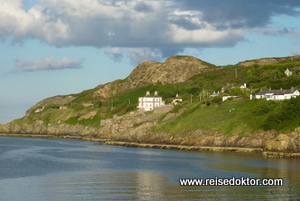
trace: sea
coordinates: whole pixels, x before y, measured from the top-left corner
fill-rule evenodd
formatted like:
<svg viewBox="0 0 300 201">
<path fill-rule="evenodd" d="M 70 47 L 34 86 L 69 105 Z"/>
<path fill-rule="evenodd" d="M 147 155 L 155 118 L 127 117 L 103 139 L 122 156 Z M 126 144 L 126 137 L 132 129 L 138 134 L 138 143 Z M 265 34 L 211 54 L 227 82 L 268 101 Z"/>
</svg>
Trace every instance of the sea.
<svg viewBox="0 0 300 201">
<path fill-rule="evenodd" d="M 120 146 L 115 146 L 92 142 L 68 139 L 25 138 L 10 137 L 0 137 L 0 201 L 47 201 L 118 200 L 238 200 L 300 200 L 300 159 L 267 159 L 258 154 L 219 152 L 206 152 L 171 150 L 138 148 L 131 148 Z"/>
</svg>

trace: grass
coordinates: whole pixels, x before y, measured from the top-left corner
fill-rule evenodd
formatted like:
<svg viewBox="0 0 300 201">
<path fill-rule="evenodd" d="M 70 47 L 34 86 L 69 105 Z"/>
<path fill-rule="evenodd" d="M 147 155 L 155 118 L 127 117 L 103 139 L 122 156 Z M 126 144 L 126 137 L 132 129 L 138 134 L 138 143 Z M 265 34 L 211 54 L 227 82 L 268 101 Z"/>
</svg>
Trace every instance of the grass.
<svg viewBox="0 0 300 201">
<path fill-rule="evenodd" d="M 95 127 L 100 125 L 100 123 L 101 117 L 99 115 L 95 115 L 94 117 L 87 119 L 78 120 L 79 116 L 69 118 L 69 119 L 65 121 L 65 123 L 72 124 L 72 125 L 79 124 L 87 126 Z"/>
<path fill-rule="evenodd" d="M 299 75 L 297 74 L 287 77 L 281 72 L 287 68 L 295 68 L 300 66 L 300 61 L 293 61 L 280 64 L 256 65 L 246 67 L 235 65 L 212 68 L 215 70 L 208 72 L 203 72 L 194 76 L 187 81 L 182 83 L 168 84 L 153 84 L 117 94 L 102 102 L 99 100 L 94 100 L 93 93 L 97 88 L 84 91 L 78 94 L 71 94 L 76 98 L 68 104 L 68 109 L 64 110 L 52 109 L 52 107 L 59 107 L 59 105 L 48 104 L 42 112 L 38 113 L 34 113 L 36 107 L 32 110 L 31 114 L 22 120 L 18 120 L 18 122 L 32 123 L 37 120 L 43 120 L 45 124 L 51 123 L 55 123 L 61 120 L 69 124 L 80 124 L 88 126 L 95 126 L 99 125 L 100 119 L 112 118 L 115 114 L 122 115 L 135 110 L 138 103 L 138 98 L 144 96 L 147 90 L 152 93 L 157 90 L 159 94 L 168 103 L 178 94 L 185 102 L 177 106 L 169 113 L 177 113 L 184 110 L 182 114 L 154 128 L 154 130 L 159 130 L 171 133 L 186 133 L 198 129 L 204 129 L 218 131 L 227 135 L 236 134 L 242 135 L 247 131 L 251 131 L 260 129 L 262 124 L 270 113 L 256 115 L 253 110 L 258 101 L 252 101 L 244 99 L 236 99 L 227 101 L 221 105 L 217 105 L 218 101 L 206 97 L 205 101 L 213 103 L 209 108 L 200 102 L 200 94 L 205 94 L 220 90 L 220 88 L 228 83 L 232 84 L 236 86 L 240 84 L 247 83 L 248 87 L 252 87 L 253 92 L 258 91 L 262 88 L 270 87 L 277 89 L 281 87 L 288 88 L 292 86 L 296 88 L 300 87 Z M 285 130 L 291 130 L 299 125 L 299 119 L 294 119 L 294 121 L 286 122 Z M 90 119 L 78 120 L 79 117 L 90 111 L 97 111 L 97 115 Z M 86 108 L 81 104 L 84 102 L 92 102 L 100 103 L 96 108 Z M 276 111 L 280 107 L 280 103 L 278 103 L 272 112 Z M 227 92 L 229 95 L 234 95 L 234 90 Z M 187 57 L 177 56 L 176 59 L 185 59 Z M 234 107 L 234 111 L 230 112 L 228 111 Z M 117 82 L 123 82 L 122 80 Z M 193 103 L 190 103 L 191 99 Z"/>
<path fill-rule="evenodd" d="M 255 116 L 252 110 L 256 103 L 253 101 L 241 99 L 234 99 L 225 102 L 217 107 L 213 106 L 206 106 L 202 107 L 198 104 L 193 104 L 193 107 L 187 110 L 180 116 L 158 126 L 153 129 L 157 131 L 162 131 L 170 133 L 187 133 L 199 129 L 218 131 L 226 135 L 237 134 L 242 134 L 246 131 L 258 130 L 261 123 L 265 116 Z M 234 111 L 230 110 L 234 107 Z"/>
</svg>

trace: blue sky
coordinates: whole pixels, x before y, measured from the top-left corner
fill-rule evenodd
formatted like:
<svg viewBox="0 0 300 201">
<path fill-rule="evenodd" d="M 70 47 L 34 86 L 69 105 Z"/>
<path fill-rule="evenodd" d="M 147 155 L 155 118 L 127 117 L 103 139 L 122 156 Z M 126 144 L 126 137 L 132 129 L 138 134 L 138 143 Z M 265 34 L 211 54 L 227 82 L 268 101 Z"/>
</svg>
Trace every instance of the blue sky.
<svg viewBox="0 0 300 201">
<path fill-rule="evenodd" d="M 280 57 L 300 55 L 300 0 L 199 0 L 195 1 L 187 0 L 55 0 L 0 0 L 0 125 L 25 115 L 26 110 L 42 99 L 57 95 L 63 95 L 80 92 L 114 80 L 126 78 L 135 67 L 143 60 L 149 60 L 162 62 L 167 58 L 174 55 L 191 55 L 208 62 L 218 65 L 236 64 L 241 61 L 266 57 Z"/>
</svg>

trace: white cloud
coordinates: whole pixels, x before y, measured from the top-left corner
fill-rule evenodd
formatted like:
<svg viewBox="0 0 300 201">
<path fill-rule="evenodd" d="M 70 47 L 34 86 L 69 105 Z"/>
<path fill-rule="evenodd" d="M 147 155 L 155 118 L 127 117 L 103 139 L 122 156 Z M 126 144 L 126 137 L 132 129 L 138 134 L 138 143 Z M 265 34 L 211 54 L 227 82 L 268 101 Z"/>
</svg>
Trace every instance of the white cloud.
<svg viewBox="0 0 300 201">
<path fill-rule="evenodd" d="M 18 68 L 14 71 L 20 71 L 18 70 L 25 71 L 29 71 L 46 70 L 50 70 L 69 69 L 73 69 L 82 68 L 82 61 L 74 61 L 69 58 L 65 57 L 59 60 L 57 60 L 52 56 L 46 56 L 48 57 L 43 57 L 39 60 L 29 61 L 24 61 L 20 59 L 19 58 L 15 59 L 15 67 Z"/>
<path fill-rule="evenodd" d="M 114 60 L 120 62 L 123 57 L 123 52 L 121 48 L 117 47 L 107 47 L 106 50 L 106 54 L 107 54 Z"/>
<path fill-rule="evenodd" d="M 144 48 L 129 48 L 128 51 L 128 56 L 131 60 L 133 64 L 138 64 L 145 60 L 150 60 L 155 61 L 160 60 L 161 56 L 161 54 L 159 50 L 158 49 Z"/>
<path fill-rule="evenodd" d="M 299 50 L 295 50 L 291 52 L 292 54 L 296 56 L 296 55 L 300 55 L 300 48 Z"/>
<path fill-rule="evenodd" d="M 278 14 L 283 14 L 295 16 L 300 3 L 290 0 L 276 2 L 269 0 L 261 1 L 257 0 L 245 1 L 228 0 L 225 4 L 224 0 L 215 0 L 213 4 L 205 0 L 190 1 L 182 0 L 148 0 L 144 1 L 138 0 L 40 0 L 25 11 L 23 7 L 24 0 L 0 0 L 0 38 L 12 38 L 17 42 L 29 38 L 36 38 L 57 47 L 74 46 L 91 46 L 99 48 L 130 48 L 128 55 L 136 61 L 147 55 L 151 58 L 162 56 L 167 56 L 162 49 L 175 49 L 174 51 L 188 47 L 195 47 L 199 48 L 208 47 L 233 46 L 240 41 L 244 40 L 245 33 L 256 32 L 264 33 L 272 16 Z M 121 53 L 111 52 L 114 58 L 121 58 Z M 148 52 L 155 52 L 155 56 Z M 139 51 L 133 49 L 138 47 Z"/>
<path fill-rule="evenodd" d="M 138 48 L 144 47 L 149 48 L 155 47 L 156 48 L 182 45 L 183 46 L 187 43 L 196 43 L 195 45 L 201 45 L 212 42 L 227 39 L 217 30 L 213 29 L 213 26 L 202 20 L 200 11 L 182 11 L 178 9 L 175 12 L 172 7 L 172 1 L 141 1 L 137 0 L 123 1 L 114 1 L 94 0 L 85 1 L 75 0 L 41 0 L 38 4 L 33 6 L 26 12 L 23 9 L 21 0 L 17 0 L 9 1 L 1 0 L 3 5 L 0 9 L 1 16 L 0 27 L 3 36 L 12 36 L 17 40 L 33 37 L 38 38 L 51 44 L 59 47 L 64 46 L 76 45 L 100 47 L 104 47 L 108 46 L 115 47 Z M 203 34 L 213 36 L 207 41 Z M 195 26 L 193 30 L 189 30 L 187 26 Z M 200 32 L 201 34 L 196 37 Z"/>
</svg>

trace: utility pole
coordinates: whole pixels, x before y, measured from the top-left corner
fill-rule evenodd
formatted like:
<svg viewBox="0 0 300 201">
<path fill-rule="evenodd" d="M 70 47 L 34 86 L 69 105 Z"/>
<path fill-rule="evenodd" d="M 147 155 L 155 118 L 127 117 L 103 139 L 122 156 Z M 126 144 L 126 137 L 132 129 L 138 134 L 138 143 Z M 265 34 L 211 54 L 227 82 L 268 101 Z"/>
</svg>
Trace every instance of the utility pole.
<svg viewBox="0 0 300 201">
<path fill-rule="evenodd" d="M 235 69 L 235 77 L 237 80 L 237 69 Z"/>
</svg>

